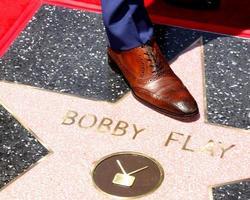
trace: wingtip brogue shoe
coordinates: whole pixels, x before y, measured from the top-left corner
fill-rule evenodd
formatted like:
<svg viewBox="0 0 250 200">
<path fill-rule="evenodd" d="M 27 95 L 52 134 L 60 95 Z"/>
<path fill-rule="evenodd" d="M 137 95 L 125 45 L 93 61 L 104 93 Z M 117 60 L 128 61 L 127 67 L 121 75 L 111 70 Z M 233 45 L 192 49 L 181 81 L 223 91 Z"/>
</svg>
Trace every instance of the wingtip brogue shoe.
<svg viewBox="0 0 250 200">
<path fill-rule="evenodd" d="M 199 112 L 197 104 L 195 100 L 179 78 L 175 75 L 161 51 L 155 40 L 152 40 L 146 44 L 139 47 L 123 51 L 118 51 L 108 48 L 108 52 L 109 62 L 113 69 L 120 70 L 131 88 L 134 95 L 140 102 L 157 111 L 170 117 L 183 121 L 192 121 L 197 119 Z"/>
</svg>

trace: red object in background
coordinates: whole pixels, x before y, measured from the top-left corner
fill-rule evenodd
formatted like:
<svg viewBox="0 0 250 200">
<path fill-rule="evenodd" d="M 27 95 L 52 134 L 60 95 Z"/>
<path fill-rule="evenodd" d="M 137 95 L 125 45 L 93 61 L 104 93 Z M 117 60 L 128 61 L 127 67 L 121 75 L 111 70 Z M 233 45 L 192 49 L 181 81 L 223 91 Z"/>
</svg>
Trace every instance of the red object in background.
<svg viewBox="0 0 250 200">
<path fill-rule="evenodd" d="M 40 7 L 42 1 L 38 0 L 0 0 L 0 58 L 11 43 L 16 37 L 23 28 L 25 27 L 29 20 L 33 15 L 36 10 Z"/>
<path fill-rule="evenodd" d="M 236 1 L 234 0 L 222 0 L 220 8 L 212 10 L 194 10 L 180 7 L 166 3 L 167 0 L 145 0 L 145 4 L 153 21 L 156 23 L 172 25 L 190 28 L 239 36 L 243 37 L 250 38 L 250 0 L 245 0 Z M 100 0 L 25 0 L 0 0 L 0 57 L 2 56 L 10 44 L 14 40 L 21 30 L 25 27 L 29 20 L 43 3 L 65 6 L 71 8 L 77 8 L 100 13 L 101 9 Z"/>
<path fill-rule="evenodd" d="M 156 0 L 148 9 L 151 16 L 153 20 L 159 23 L 163 23 L 196 29 L 227 34 L 249 38 L 250 38 L 250 0 L 221 0 L 220 6 L 218 8 L 214 9 L 201 10 L 197 9 L 191 9 L 180 7 L 167 3 L 166 4 L 167 0 Z"/>
</svg>

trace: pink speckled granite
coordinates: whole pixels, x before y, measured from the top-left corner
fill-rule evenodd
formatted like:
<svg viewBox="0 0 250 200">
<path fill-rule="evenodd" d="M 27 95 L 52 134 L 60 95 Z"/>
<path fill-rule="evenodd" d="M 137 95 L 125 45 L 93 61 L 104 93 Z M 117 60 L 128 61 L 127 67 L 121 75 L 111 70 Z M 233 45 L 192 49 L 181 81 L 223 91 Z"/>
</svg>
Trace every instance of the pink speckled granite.
<svg viewBox="0 0 250 200">
<path fill-rule="evenodd" d="M 91 173 L 94 163 L 104 156 L 115 152 L 126 151 L 134 151 L 144 153 L 158 160 L 163 166 L 165 173 L 165 178 L 159 189 L 152 194 L 142 198 L 152 200 L 160 199 L 177 200 L 207 200 L 212 197 L 209 194 L 209 186 L 248 178 L 250 177 L 250 133 L 242 130 L 211 125 L 205 122 L 204 114 L 203 85 L 202 48 L 197 45 L 191 48 L 181 55 L 176 61 L 172 63 L 172 67 L 187 86 L 198 102 L 201 116 L 197 122 L 185 123 L 174 120 L 149 109 L 134 99 L 130 93 L 117 103 L 98 102 L 46 91 L 11 83 L 0 82 L 0 99 L 10 110 L 35 132 L 38 137 L 52 150 L 52 154 L 31 170 L 6 188 L 0 194 L 0 199 L 9 200 L 98 200 L 110 199 L 95 189 L 92 182 Z M 78 124 L 70 125 L 62 125 L 63 117 L 68 110 L 77 111 L 80 116 L 88 113 L 97 115 L 98 123 L 104 117 L 112 118 L 114 123 L 120 120 L 126 121 L 130 125 L 126 135 L 120 136 L 111 135 L 111 132 L 99 133 L 95 127 L 88 129 L 79 128 Z M 215 153 L 213 157 L 206 152 L 198 151 L 194 152 L 181 150 L 185 140 L 188 135 L 192 136 L 186 148 L 200 149 L 212 139 L 216 144 L 220 142 L 227 147 L 233 144 L 237 145 L 225 153 L 224 158 L 220 158 L 220 145 L 215 145 Z M 184 136 L 178 135 L 173 136 L 180 141 L 173 141 L 166 148 L 165 143 L 171 131 L 184 134 Z M 138 129 L 145 128 L 133 141 L 133 129 L 132 124 L 136 124 Z"/>
</svg>

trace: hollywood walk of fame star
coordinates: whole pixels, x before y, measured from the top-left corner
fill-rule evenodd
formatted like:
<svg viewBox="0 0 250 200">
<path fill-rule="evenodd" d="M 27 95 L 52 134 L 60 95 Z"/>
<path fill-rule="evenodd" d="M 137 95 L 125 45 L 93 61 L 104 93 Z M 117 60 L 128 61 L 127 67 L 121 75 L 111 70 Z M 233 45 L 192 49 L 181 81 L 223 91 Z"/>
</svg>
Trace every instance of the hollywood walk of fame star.
<svg viewBox="0 0 250 200">
<path fill-rule="evenodd" d="M 0 87 L 0 100 L 20 118 L 52 149 L 53 153 L 42 162 L 0 193 L 0 199 L 11 200 L 44 199 L 48 200 L 63 199 L 96 199 L 110 199 L 94 188 L 92 180 L 91 171 L 95 163 L 104 156 L 117 152 L 126 151 L 140 152 L 150 156 L 160 162 L 165 172 L 165 178 L 159 189 L 144 199 L 163 199 L 178 200 L 182 199 L 189 200 L 193 199 L 208 200 L 211 190 L 210 186 L 250 178 L 250 147 L 250 136 L 249 132 L 237 129 L 217 126 L 205 123 L 205 106 L 203 98 L 204 91 L 202 75 L 203 71 L 202 47 L 197 43 L 184 52 L 171 66 L 187 86 L 196 99 L 199 105 L 201 116 L 198 121 L 191 123 L 179 122 L 155 112 L 136 101 L 130 93 L 115 104 L 78 98 L 72 96 L 54 93 L 16 84 L 1 82 Z M 132 124 L 136 124 L 146 129 L 134 139 L 128 134 L 117 136 L 105 132 L 101 133 L 94 127 L 86 129 L 80 127 L 75 124 L 69 125 L 63 124 L 63 119 L 69 110 L 81 113 L 91 113 L 100 118 L 104 116 L 111 118 L 115 121 L 122 120 Z M 222 149 L 231 148 L 223 153 Z M 205 149 L 213 149 L 213 153 Z M 169 139 L 172 132 L 172 137 Z"/>
</svg>

